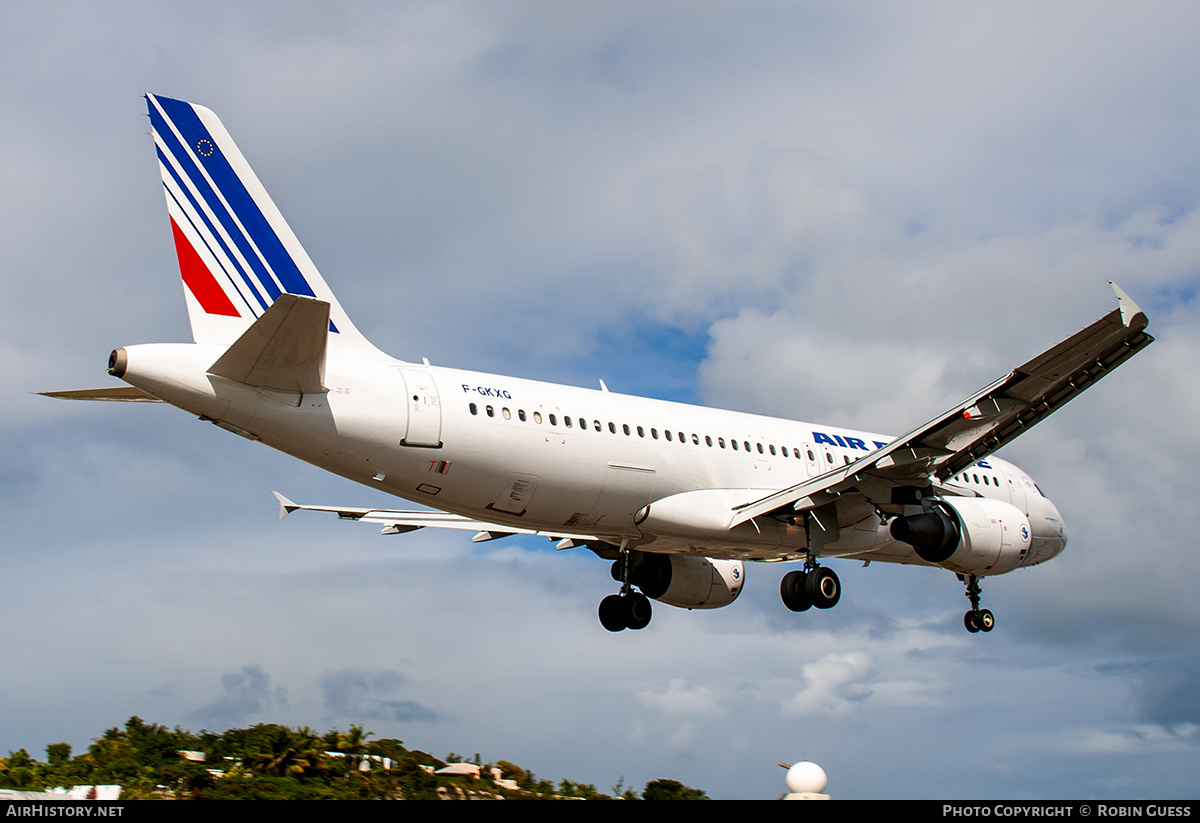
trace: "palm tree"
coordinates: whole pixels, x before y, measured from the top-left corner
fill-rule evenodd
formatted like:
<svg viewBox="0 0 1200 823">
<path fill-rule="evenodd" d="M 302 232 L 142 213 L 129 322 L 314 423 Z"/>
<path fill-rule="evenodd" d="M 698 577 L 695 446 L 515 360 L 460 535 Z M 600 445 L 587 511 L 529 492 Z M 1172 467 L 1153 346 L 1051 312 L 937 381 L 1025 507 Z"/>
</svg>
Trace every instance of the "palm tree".
<svg viewBox="0 0 1200 823">
<path fill-rule="evenodd" d="M 260 733 L 252 751 L 248 752 L 245 758 L 245 767 L 257 773 L 279 776 L 291 776 L 309 774 L 319 769 L 324 755 L 321 739 L 309 727 L 302 727 L 294 731 L 286 727 L 271 724 L 258 727 Z"/>
<path fill-rule="evenodd" d="M 346 758 L 351 769 L 359 768 L 361 761 L 361 755 L 366 751 L 367 738 L 374 735 L 374 732 L 364 732 L 362 725 L 351 725 L 347 733 L 337 733 L 337 750 L 351 756 Z"/>
</svg>

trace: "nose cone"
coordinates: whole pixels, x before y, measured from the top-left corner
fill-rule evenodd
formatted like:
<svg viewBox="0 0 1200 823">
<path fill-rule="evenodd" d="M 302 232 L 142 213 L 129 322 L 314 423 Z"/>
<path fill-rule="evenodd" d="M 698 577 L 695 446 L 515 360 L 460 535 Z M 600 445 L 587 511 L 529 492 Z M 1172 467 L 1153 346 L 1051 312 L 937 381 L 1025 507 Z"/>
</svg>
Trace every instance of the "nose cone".
<svg viewBox="0 0 1200 823">
<path fill-rule="evenodd" d="M 1029 520 L 1033 531 L 1031 548 L 1029 558 L 1025 565 L 1034 565 L 1052 559 L 1064 550 L 1067 540 L 1067 535 L 1062 517 L 1056 506 L 1046 497 L 1040 496 L 1030 501 Z"/>
</svg>

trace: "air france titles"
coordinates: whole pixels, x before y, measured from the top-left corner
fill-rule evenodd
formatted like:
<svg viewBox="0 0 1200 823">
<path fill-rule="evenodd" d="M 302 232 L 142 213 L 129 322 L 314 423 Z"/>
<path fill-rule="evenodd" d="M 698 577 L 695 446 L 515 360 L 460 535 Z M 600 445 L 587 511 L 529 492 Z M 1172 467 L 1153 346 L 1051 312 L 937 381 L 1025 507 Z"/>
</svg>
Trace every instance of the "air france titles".
<svg viewBox="0 0 1200 823">
<path fill-rule="evenodd" d="M 873 441 L 873 448 L 868 446 L 865 441 L 859 438 L 834 434 L 830 435 L 823 432 L 813 431 L 814 443 L 835 446 L 850 449 L 859 449 L 867 452 L 886 446 L 887 442 Z"/>
</svg>

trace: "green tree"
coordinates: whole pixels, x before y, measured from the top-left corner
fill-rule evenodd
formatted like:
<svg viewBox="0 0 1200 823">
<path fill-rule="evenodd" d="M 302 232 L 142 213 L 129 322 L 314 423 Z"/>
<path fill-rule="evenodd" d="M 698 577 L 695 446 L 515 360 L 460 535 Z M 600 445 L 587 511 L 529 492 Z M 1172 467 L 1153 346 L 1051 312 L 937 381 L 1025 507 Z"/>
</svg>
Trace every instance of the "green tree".
<svg viewBox="0 0 1200 823">
<path fill-rule="evenodd" d="M 276 724 L 260 724 L 252 729 L 246 740 L 247 745 L 241 759 L 246 769 L 256 774 L 269 775 L 278 777 L 312 775 L 320 771 L 324 765 L 323 741 L 307 726 L 295 730 Z"/>
<path fill-rule="evenodd" d="M 61 741 L 60 743 L 50 744 L 46 747 L 48 765 L 53 768 L 58 769 L 66 767 L 69 763 L 71 759 L 71 752 L 72 748 L 70 744 Z"/>
<path fill-rule="evenodd" d="M 357 769 L 362 760 L 361 755 L 367 751 L 367 738 L 374 735 L 374 732 L 365 732 L 362 725 L 351 725 L 348 732 L 337 734 L 336 742 L 337 742 L 336 750 L 350 756 L 346 758 L 348 768 L 352 770 Z"/>
<path fill-rule="evenodd" d="M 8 758 L 0 758 L 0 786 L 6 788 L 30 790 L 40 790 L 45 788 L 44 780 L 46 769 L 45 765 L 33 758 L 25 749 L 21 748 L 14 752 L 10 750 Z"/>
<path fill-rule="evenodd" d="M 659 779 L 648 782 L 642 794 L 643 800 L 705 800 L 709 799 L 706 792 L 686 786 L 678 781 L 669 779 Z"/>
</svg>

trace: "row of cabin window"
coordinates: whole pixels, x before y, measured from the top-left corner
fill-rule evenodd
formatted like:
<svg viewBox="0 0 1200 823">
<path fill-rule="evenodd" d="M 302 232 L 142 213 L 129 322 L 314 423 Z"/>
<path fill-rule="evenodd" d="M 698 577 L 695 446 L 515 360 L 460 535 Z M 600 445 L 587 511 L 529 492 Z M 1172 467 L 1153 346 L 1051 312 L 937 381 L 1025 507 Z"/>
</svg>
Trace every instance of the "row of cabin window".
<svg viewBox="0 0 1200 823">
<path fill-rule="evenodd" d="M 972 482 L 972 476 L 973 478 L 973 482 L 977 484 L 981 482 L 985 485 L 989 485 L 989 479 L 987 475 L 983 475 L 982 482 L 978 474 L 969 475 L 964 472 L 959 478 L 960 482 Z M 999 480 L 995 478 L 994 482 L 990 483 L 992 485 L 999 486 Z"/>
<path fill-rule="evenodd" d="M 763 443 L 756 443 L 757 451 L 761 454 L 769 453 L 773 456 L 778 453 L 775 445 L 769 444 L 764 451 Z M 574 428 L 575 424 L 570 416 L 564 415 L 562 419 L 565 428 Z M 579 429 L 588 430 L 589 420 L 578 417 L 577 422 Z M 506 407 L 501 407 L 501 416 L 506 420 L 512 419 L 512 412 Z M 604 427 L 600 420 L 592 420 L 592 426 L 596 432 L 602 432 Z M 557 414 L 548 413 L 548 419 L 550 426 L 558 426 Z M 539 424 L 543 422 L 542 414 L 534 410 L 532 417 L 534 423 Z M 523 422 L 528 420 L 526 413 L 523 409 L 517 409 L 517 418 Z M 496 413 L 494 407 L 487 405 L 485 409 L 486 416 L 494 418 Z M 807 447 L 807 458 L 814 463 L 817 459 L 812 448 Z M 632 430 L 629 424 L 622 424 L 621 429 L 625 435 L 632 436 Z M 669 443 L 673 441 L 673 433 L 669 430 L 665 430 L 661 433 Z M 611 434 L 616 434 L 618 430 L 616 423 L 608 422 L 607 427 Z M 646 437 L 646 431 L 641 425 L 634 427 L 639 437 Z M 658 428 L 649 428 L 652 439 L 659 439 L 660 434 Z M 678 439 L 679 443 L 686 443 L 688 438 L 684 432 L 678 431 Z M 722 449 L 726 448 L 725 438 L 717 437 L 716 444 Z M 474 403 L 470 403 L 469 408 L 472 415 L 478 415 L 478 406 Z M 695 445 L 700 445 L 700 436 L 693 433 L 690 441 Z M 728 444 L 734 451 L 738 450 L 738 440 L 731 439 Z M 703 438 L 707 446 L 712 447 L 715 440 L 707 435 Z M 792 448 L 791 453 L 797 459 L 802 459 L 799 448 Z M 749 441 L 742 440 L 743 451 L 750 452 L 751 448 Z M 785 446 L 780 448 L 783 457 L 789 457 L 789 449 Z M 827 461 L 832 464 L 834 460 L 832 454 L 826 450 Z M 844 455 L 844 460 L 847 464 L 851 461 Z"/>
</svg>

